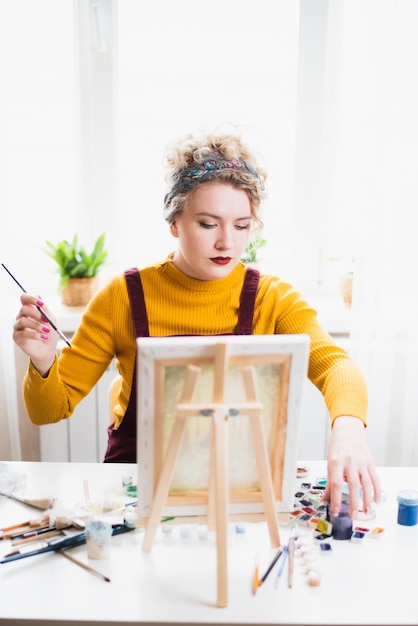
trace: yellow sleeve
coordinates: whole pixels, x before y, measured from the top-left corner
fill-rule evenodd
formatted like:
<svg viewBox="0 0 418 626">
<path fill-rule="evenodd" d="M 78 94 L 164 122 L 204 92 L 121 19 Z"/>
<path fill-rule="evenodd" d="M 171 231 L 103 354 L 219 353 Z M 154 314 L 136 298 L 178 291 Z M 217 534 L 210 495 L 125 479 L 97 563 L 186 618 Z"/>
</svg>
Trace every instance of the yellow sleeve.
<svg viewBox="0 0 418 626">
<path fill-rule="evenodd" d="M 345 415 L 359 418 L 367 425 L 368 394 L 364 377 L 354 361 L 343 348 L 341 348 L 319 323 L 316 312 L 291 285 L 273 277 L 262 277 L 258 296 L 260 316 L 255 320 L 264 331 L 282 334 L 307 334 L 310 338 L 310 351 L 308 377 L 321 392 L 331 417 L 331 424 L 337 417 Z M 266 316 L 273 320 L 274 328 L 267 328 Z"/>
<path fill-rule="evenodd" d="M 71 416 L 76 406 L 93 388 L 115 356 L 120 359 L 122 365 L 117 362 L 127 378 L 131 383 L 133 371 L 133 362 L 136 347 L 128 296 L 123 277 L 114 279 L 93 298 L 82 317 L 80 324 L 71 342 L 71 347 L 64 347 L 60 356 L 55 361 L 47 377 L 43 378 L 30 362 L 23 384 L 23 396 L 27 412 L 32 422 L 38 425 L 54 423 Z"/>
</svg>

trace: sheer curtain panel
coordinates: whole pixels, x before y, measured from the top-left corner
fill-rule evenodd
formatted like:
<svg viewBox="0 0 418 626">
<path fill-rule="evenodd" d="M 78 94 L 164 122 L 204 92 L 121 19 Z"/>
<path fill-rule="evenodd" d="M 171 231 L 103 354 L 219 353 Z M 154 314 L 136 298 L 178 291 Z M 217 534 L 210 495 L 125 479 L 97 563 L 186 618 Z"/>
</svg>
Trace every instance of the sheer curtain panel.
<svg viewBox="0 0 418 626">
<path fill-rule="evenodd" d="M 356 259 L 353 300 L 352 352 L 368 380 L 370 400 L 369 417 L 369 439 L 378 465 L 416 465 L 418 461 L 418 325 L 417 320 L 418 298 L 415 273 L 418 269 L 418 249 L 416 231 L 416 216 L 418 204 L 418 3 L 414 0 L 383 0 L 363 1 L 352 0 L 345 2 L 341 105 L 341 134 L 340 173 L 345 201 L 353 207 L 353 223 L 357 231 L 358 253 Z"/>
</svg>

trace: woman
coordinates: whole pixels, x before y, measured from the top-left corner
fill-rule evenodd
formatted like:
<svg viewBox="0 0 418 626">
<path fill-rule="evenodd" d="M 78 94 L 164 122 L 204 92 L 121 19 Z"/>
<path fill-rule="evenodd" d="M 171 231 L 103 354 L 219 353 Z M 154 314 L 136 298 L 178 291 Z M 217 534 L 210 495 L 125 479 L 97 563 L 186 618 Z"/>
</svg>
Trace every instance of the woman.
<svg viewBox="0 0 418 626">
<path fill-rule="evenodd" d="M 91 301 L 72 340 L 72 348 L 64 348 L 60 357 L 56 355 L 57 335 L 36 307 L 45 305 L 38 298 L 24 293 L 21 298 L 22 306 L 18 314 L 13 336 L 16 343 L 31 359 L 23 386 L 24 399 L 30 419 L 37 425 L 56 422 L 70 416 L 78 403 L 95 385 L 114 357 L 121 377 L 121 386 L 114 412 L 114 424 L 109 429 L 109 443 L 104 461 L 136 461 L 136 411 L 135 384 L 136 337 L 145 336 L 306 333 L 311 340 L 308 378 L 321 390 L 331 416 L 331 432 L 328 450 L 328 483 L 324 497 L 330 500 L 333 513 L 339 511 L 343 481 L 348 481 L 350 494 L 350 511 L 353 516 L 359 505 L 359 489 L 363 488 L 363 505 L 366 510 L 379 498 L 379 481 L 365 438 L 367 391 L 363 377 L 354 363 L 318 323 L 316 313 L 289 284 L 275 276 L 263 275 L 249 269 L 240 261 L 253 230 L 262 225 L 260 213 L 265 194 L 264 187 L 266 176 L 237 132 L 186 137 L 170 146 L 166 159 L 168 191 L 164 201 L 164 214 L 172 235 L 177 239 L 177 249 L 160 263 L 139 270 L 135 268 L 111 280 Z"/>
</svg>

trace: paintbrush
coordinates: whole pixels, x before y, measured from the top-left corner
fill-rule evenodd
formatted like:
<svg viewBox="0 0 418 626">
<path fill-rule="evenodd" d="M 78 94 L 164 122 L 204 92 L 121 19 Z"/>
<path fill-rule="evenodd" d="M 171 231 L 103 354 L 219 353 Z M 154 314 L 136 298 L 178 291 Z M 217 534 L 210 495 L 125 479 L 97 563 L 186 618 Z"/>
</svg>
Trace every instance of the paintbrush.
<svg viewBox="0 0 418 626">
<path fill-rule="evenodd" d="M 75 557 L 66 551 L 61 550 L 57 552 L 79 566 L 92 574 L 97 576 L 107 582 L 110 582 L 110 579 L 105 575 L 79 560 Z"/>
<path fill-rule="evenodd" d="M 55 523 L 50 518 L 50 516 L 46 516 L 38 520 L 31 520 L 0 529 L 0 540 L 12 539 L 11 540 L 21 539 L 50 530 L 62 530 L 71 527 L 71 526 L 78 530 L 84 529 L 84 525 L 82 525 L 76 520 L 72 520 L 64 516 L 57 516 L 55 519 Z"/>
<path fill-rule="evenodd" d="M 10 493 L 5 492 L 0 489 L 0 495 L 6 497 L 35 508 L 45 511 L 52 507 L 52 502 L 51 498 L 35 499 L 27 499 L 16 496 Z"/>
<path fill-rule="evenodd" d="M 46 319 L 52 327 L 65 342 L 70 348 L 71 345 L 68 339 L 64 333 L 59 329 L 50 317 L 45 311 L 44 309 L 37 305 L 36 307 L 38 310 Z M 24 293 L 28 292 L 2 262 L 2 265 L 4 269 L 20 288 Z"/>
<path fill-rule="evenodd" d="M 47 515 L 40 518 L 29 520 L 23 522 L 17 523 L 4 527 L 0 529 L 0 540 L 12 538 L 15 535 L 22 534 L 31 531 L 35 529 L 43 528 L 49 524 L 49 516 Z"/>
<path fill-rule="evenodd" d="M 34 535 L 35 533 L 38 534 L 41 532 L 45 532 L 52 529 L 49 524 L 45 524 L 47 525 L 40 526 L 36 528 L 28 528 L 28 527 L 21 529 L 16 529 L 15 531 L 11 531 L 2 535 L 1 538 L 3 540 L 11 539 L 12 540 L 19 539 Z"/>
<path fill-rule="evenodd" d="M 42 518 L 42 520 L 29 520 L 25 522 L 17 523 L 0 529 L 0 540 L 8 538 L 14 534 L 21 533 L 28 531 L 34 528 L 42 527 L 48 522 L 48 518 Z"/>
<path fill-rule="evenodd" d="M 73 535 L 56 538 L 56 537 L 45 541 L 41 538 L 29 545 L 25 545 L 20 548 L 14 550 L 8 554 L 4 555 L 0 563 L 4 563 L 52 551 L 57 551 L 66 548 L 82 545 L 86 542 L 86 537 L 84 532 Z"/>
<path fill-rule="evenodd" d="M 86 534 L 84 531 L 79 533 L 61 538 L 53 538 L 48 541 L 39 542 L 40 546 L 36 548 L 33 546 L 25 546 L 8 554 L 4 555 L 0 561 L 1 564 L 36 555 L 52 551 L 58 551 L 72 547 L 75 547 L 86 543 Z M 134 530 L 134 527 L 127 526 L 126 524 L 118 524 L 112 527 L 112 536 Z"/>
<path fill-rule="evenodd" d="M 12 540 L 10 545 L 15 546 L 24 545 L 49 538 L 56 536 L 63 535 L 63 531 L 53 528 L 48 527 L 41 532 L 30 534 L 28 536 Z"/>
<path fill-rule="evenodd" d="M 288 586 L 290 589 L 293 585 L 294 566 L 295 546 L 295 538 L 292 533 L 289 538 L 287 551 L 288 555 Z"/>
<path fill-rule="evenodd" d="M 31 522 L 29 519 L 28 521 L 14 524 L 9 526 L 4 527 L 0 529 L 0 534 L 2 534 L 15 530 L 25 529 L 30 527 Z"/>
<path fill-rule="evenodd" d="M 63 530 L 68 528 L 72 526 L 79 530 L 85 529 L 76 522 L 74 522 L 68 518 L 62 516 L 58 516 L 55 521 L 55 523 L 48 521 L 45 525 L 34 528 L 26 529 L 21 532 L 12 532 L 9 534 L 3 536 L 4 539 L 8 539 L 15 540 L 23 539 L 48 532 L 54 530 Z"/>
<path fill-rule="evenodd" d="M 283 552 L 283 558 L 277 573 L 277 575 L 275 583 L 275 587 L 277 587 L 279 581 L 282 575 L 287 558 L 288 552 L 288 547 L 284 545 Z"/>
</svg>

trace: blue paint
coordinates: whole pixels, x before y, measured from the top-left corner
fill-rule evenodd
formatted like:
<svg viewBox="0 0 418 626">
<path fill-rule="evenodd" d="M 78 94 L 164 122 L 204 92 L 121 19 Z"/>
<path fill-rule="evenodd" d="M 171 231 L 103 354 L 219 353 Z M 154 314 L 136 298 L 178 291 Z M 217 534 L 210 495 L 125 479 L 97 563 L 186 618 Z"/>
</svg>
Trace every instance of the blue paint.
<svg viewBox="0 0 418 626">
<path fill-rule="evenodd" d="M 329 519 L 332 525 L 332 537 L 336 540 L 347 540 L 351 539 L 352 531 L 352 520 L 349 514 L 348 503 L 342 501 L 338 515 L 334 515 L 330 512 Z"/>
<path fill-rule="evenodd" d="M 235 530 L 236 534 L 245 534 L 246 532 L 246 527 L 245 525 L 241 523 L 237 523 L 235 526 Z"/>
<path fill-rule="evenodd" d="M 397 520 L 398 524 L 406 526 L 415 526 L 418 522 L 418 491 L 412 490 L 404 490 L 399 492 L 397 497 L 398 503 L 398 516 Z"/>
</svg>

